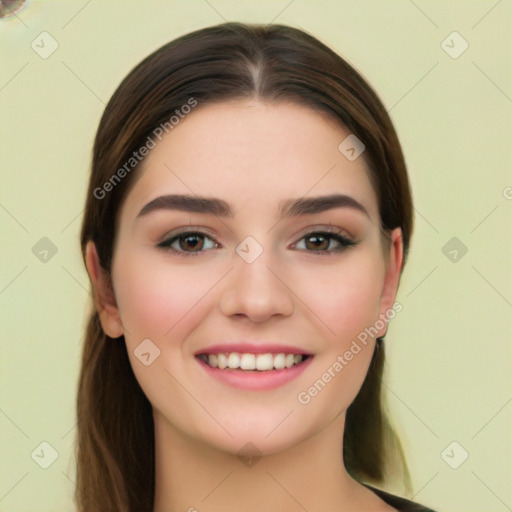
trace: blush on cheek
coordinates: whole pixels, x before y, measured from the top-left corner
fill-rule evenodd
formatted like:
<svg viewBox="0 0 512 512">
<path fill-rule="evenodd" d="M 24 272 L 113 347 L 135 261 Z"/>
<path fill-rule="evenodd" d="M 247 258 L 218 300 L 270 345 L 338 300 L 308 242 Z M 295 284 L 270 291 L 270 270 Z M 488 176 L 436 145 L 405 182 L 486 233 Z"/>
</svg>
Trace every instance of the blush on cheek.
<svg viewBox="0 0 512 512">
<path fill-rule="evenodd" d="M 366 275 L 355 273 L 351 277 L 343 280 L 332 278 L 328 287 L 317 287 L 313 290 L 304 291 L 302 296 L 308 298 L 304 301 L 308 307 L 304 309 L 304 315 L 312 317 L 311 319 L 325 335 L 326 339 L 331 339 L 336 343 L 341 344 L 340 349 L 345 345 L 349 345 L 363 331 L 374 323 L 377 317 L 380 296 L 379 279 L 370 273 Z M 315 317 L 309 312 L 308 308 L 315 313 Z"/>
<path fill-rule="evenodd" d="M 176 265 L 162 268 L 155 266 L 148 268 L 140 268 L 127 265 L 118 272 L 119 284 L 116 289 L 121 317 L 134 342 L 139 338 L 148 338 L 162 341 L 169 336 L 169 331 L 174 331 L 173 338 L 176 334 L 175 329 L 186 326 L 189 331 L 195 314 L 200 310 L 201 301 L 209 292 L 218 279 L 215 272 L 210 272 L 202 278 L 203 273 L 191 267 L 181 268 Z"/>
</svg>

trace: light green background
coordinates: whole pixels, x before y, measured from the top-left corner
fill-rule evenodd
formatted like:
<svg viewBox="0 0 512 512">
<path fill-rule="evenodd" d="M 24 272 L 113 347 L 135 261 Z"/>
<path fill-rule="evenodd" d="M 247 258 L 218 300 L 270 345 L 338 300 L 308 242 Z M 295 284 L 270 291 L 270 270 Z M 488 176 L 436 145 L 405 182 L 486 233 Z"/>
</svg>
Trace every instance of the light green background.
<svg viewBox="0 0 512 512">
<path fill-rule="evenodd" d="M 73 511 L 75 410 L 74 403 L 85 314 L 90 299 L 88 279 L 81 261 L 78 240 L 94 133 L 106 102 L 126 73 L 147 54 L 181 34 L 226 20 L 267 23 L 272 21 L 304 28 L 341 53 L 369 79 L 390 111 L 404 148 L 414 193 L 417 220 L 410 258 L 403 277 L 398 298 L 404 307 L 392 323 L 387 337 L 389 370 L 386 380 L 390 407 L 404 442 L 412 474 L 415 499 L 443 512 L 500 512 L 512 509 L 511 470 L 512 441 L 511 330 L 512 296 L 511 281 L 511 148 L 512 134 L 511 33 L 512 5 L 510 1 L 270 1 L 191 0 L 187 1 L 33 1 L 16 17 L 0 20 L 0 49 L 1 169 L 0 218 L 2 233 L 0 288 L 2 335 L 0 426 L 0 511 Z M 47 469 L 39 468 L 30 455 L 43 440 L 55 447 L 60 457 Z M 458 469 L 452 469 L 440 455 L 453 440 L 458 442 L 470 456 Z M 455 30 L 470 44 L 461 57 L 451 59 L 440 44 Z M 44 60 L 30 46 L 45 30 L 58 42 L 58 49 Z M 57 247 L 58 253 L 44 264 L 31 250 L 42 237 L 48 237 Z M 441 249 L 454 236 L 468 247 L 468 252 L 453 263 Z M 460 48 L 451 35 L 448 45 Z"/>
</svg>

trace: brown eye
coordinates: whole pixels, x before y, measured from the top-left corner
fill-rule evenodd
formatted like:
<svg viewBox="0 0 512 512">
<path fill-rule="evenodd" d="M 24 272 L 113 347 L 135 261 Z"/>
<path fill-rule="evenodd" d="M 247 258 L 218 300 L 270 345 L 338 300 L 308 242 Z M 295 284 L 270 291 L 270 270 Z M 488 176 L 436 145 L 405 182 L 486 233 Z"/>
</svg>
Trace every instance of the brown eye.
<svg viewBox="0 0 512 512">
<path fill-rule="evenodd" d="M 199 251 L 203 248 L 204 244 L 204 236 L 197 234 L 189 234 L 185 236 L 178 237 L 180 249 L 188 251 L 189 250 L 194 251 Z"/>
<path fill-rule="evenodd" d="M 294 248 L 311 252 L 315 252 L 319 254 L 330 254 L 342 251 L 350 246 L 356 245 L 356 242 L 353 241 L 338 233 L 325 232 L 319 231 L 321 232 L 312 232 L 307 234 L 298 242 L 294 244 Z"/>
<path fill-rule="evenodd" d="M 197 232 L 185 232 L 169 238 L 159 243 L 157 247 L 185 255 L 191 255 L 204 253 L 209 249 L 218 247 L 218 244 L 209 236 L 203 233 Z"/>
<path fill-rule="evenodd" d="M 313 235 L 308 235 L 310 236 L 305 237 L 306 243 L 306 248 L 310 250 L 326 250 L 329 245 L 329 237 L 321 235 Z"/>
</svg>

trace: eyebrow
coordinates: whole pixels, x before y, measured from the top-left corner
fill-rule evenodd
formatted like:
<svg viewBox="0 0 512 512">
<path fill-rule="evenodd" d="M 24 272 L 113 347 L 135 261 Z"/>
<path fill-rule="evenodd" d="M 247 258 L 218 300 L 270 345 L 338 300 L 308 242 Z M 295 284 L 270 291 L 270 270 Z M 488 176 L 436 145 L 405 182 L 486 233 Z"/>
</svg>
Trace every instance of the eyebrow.
<svg viewBox="0 0 512 512">
<path fill-rule="evenodd" d="M 143 217 L 151 212 L 159 210 L 179 210 L 188 212 L 210 214 L 221 217 L 233 218 L 235 214 L 234 211 L 226 201 L 217 198 L 205 197 L 194 195 L 180 195 L 172 194 L 157 197 L 145 205 L 138 214 L 137 218 Z M 320 213 L 335 208 L 341 207 L 354 209 L 370 217 L 369 214 L 362 204 L 350 196 L 341 194 L 335 194 L 326 196 L 310 197 L 306 197 L 295 199 L 289 199 L 280 203 L 280 214 L 281 218 L 287 217 Z"/>
</svg>

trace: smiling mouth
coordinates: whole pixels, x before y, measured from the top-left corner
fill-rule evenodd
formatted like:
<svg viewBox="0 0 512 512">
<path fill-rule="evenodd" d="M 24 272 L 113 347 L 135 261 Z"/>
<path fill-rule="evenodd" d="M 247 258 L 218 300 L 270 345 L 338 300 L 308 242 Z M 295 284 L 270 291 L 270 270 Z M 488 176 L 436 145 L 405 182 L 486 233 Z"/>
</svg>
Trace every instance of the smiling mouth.
<svg viewBox="0 0 512 512">
<path fill-rule="evenodd" d="M 208 354 L 201 354 L 196 356 L 205 362 L 208 366 L 222 370 L 239 370 L 251 372 L 262 372 L 287 369 L 301 364 L 312 356 L 301 354 L 270 353 L 262 354 L 240 353 L 236 352 L 226 353 Z"/>
</svg>

